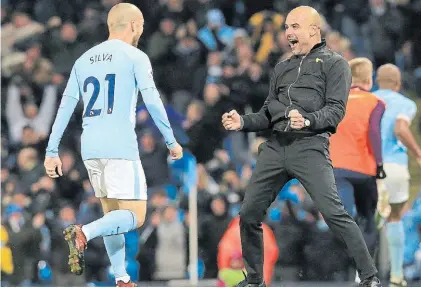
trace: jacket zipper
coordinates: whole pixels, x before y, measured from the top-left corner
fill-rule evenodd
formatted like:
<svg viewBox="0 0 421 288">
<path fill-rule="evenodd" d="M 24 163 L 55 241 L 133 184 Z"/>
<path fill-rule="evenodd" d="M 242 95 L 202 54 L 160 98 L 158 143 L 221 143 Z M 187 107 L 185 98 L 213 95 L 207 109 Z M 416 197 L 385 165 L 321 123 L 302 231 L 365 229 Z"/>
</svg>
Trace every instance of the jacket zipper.
<svg viewBox="0 0 421 288">
<path fill-rule="evenodd" d="M 285 113 L 285 118 L 288 118 L 287 111 L 288 113 L 288 109 L 292 107 L 292 100 L 290 96 L 290 90 L 292 86 L 293 85 L 298 81 L 301 69 L 302 64 L 304 59 L 305 59 L 306 55 L 304 56 L 303 56 L 300 62 L 298 70 L 297 76 L 294 82 L 290 84 L 287 90 L 287 94 L 289 101 L 289 105 L 286 110 Z M 285 131 L 287 131 L 291 123 L 289 119 L 287 125 L 284 130 Z"/>
</svg>

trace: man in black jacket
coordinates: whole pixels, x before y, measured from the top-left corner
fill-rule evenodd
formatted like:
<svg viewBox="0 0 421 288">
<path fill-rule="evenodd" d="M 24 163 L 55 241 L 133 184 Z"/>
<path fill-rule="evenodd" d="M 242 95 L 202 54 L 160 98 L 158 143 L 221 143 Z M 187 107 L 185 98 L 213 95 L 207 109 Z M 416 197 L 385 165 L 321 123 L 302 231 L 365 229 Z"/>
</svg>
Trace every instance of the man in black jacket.
<svg viewBox="0 0 421 288">
<path fill-rule="evenodd" d="M 302 6 L 293 10 L 288 14 L 285 25 L 287 37 L 294 55 L 290 58 L 277 64 L 271 77 L 269 94 L 262 108 L 259 112 L 241 116 L 234 110 L 222 116 L 223 125 L 228 130 L 241 130 L 247 132 L 272 129 L 272 137 L 260 146 L 258 160 L 245 195 L 240 212 L 240 222 L 243 256 L 248 275 L 238 286 L 265 286 L 262 277 L 263 258 L 262 231 L 261 224 L 269 207 L 283 186 L 292 178 L 297 178 L 309 193 L 332 231 L 346 246 L 349 254 L 354 260 L 362 280 L 360 286 L 375 287 L 381 285 L 376 277 L 377 270 L 366 246 L 360 230 L 352 218 L 345 211 L 337 192 L 331 161 L 329 155 L 329 136 L 335 132 L 338 125 L 344 116 L 351 80 L 350 68 L 345 59 L 326 48 L 326 44 L 320 33 L 321 22 L 318 12 L 310 7 Z"/>
</svg>

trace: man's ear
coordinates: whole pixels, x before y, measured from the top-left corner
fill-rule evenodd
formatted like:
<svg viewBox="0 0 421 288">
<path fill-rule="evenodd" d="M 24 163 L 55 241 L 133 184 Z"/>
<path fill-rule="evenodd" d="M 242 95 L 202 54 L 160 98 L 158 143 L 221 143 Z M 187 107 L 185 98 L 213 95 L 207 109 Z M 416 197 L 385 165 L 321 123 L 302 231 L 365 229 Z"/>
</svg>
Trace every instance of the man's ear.
<svg viewBox="0 0 421 288">
<path fill-rule="evenodd" d="M 310 26 L 310 36 L 313 37 L 317 34 L 318 27 L 317 26 L 313 24 L 313 25 Z"/>
</svg>

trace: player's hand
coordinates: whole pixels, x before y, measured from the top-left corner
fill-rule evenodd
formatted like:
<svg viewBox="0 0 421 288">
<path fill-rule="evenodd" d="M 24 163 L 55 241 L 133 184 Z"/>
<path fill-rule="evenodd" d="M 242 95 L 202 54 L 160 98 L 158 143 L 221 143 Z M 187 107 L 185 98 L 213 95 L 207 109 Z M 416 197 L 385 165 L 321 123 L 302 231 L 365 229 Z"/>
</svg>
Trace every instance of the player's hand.
<svg viewBox="0 0 421 288">
<path fill-rule="evenodd" d="M 376 179 L 385 179 L 387 175 L 386 174 L 383 168 L 383 165 L 378 165 L 377 168 L 376 175 Z"/>
<path fill-rule="evenodd" d="M 56 178 L 63 175 L 62 168 L 62 163 L 59 157 L 45 157 L 44 165 L 46 172 L 47 175 L 52 178 Z"/>
<path fill-rule="evenodd" d="M 296 129 L 301 129 L 304 127 L 304 123 L 305 119 L 304 118 L 298 111 L 299 110 L 294 109 L 289 112 L 288 116 L 290 119 L 290 124 L 291 128 Z"/>
<path fill-rule="evenodd" d="M 173 148 L 168 148 L 170 152 L 170 157 L 171 155 L 172 160 L 177 160 L 182 158 L 183 156 L 183 150 L 181 146 L 177 143 L 175 147 Z"/>
<path fill-rule="evenodd" d="M 232 130 L 236 131 L 241 129 L 241 117 L 236 110 L 233 110 L 228 113 L 224 113 L 222 116 L 222 123 L 225 129 L 228 130 Z"/>
</svg>

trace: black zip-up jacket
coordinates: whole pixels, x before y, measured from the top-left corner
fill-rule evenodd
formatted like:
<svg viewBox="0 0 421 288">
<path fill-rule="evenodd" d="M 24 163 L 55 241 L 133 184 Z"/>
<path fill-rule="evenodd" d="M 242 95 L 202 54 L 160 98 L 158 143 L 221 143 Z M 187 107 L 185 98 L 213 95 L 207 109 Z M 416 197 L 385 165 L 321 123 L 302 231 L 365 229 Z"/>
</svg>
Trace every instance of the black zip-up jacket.
<svg viewBox="0 0 421 288">
<path fill-rule="evenodd" d="M 352 79 L 350 68 L 347 62 L 343 57 L 327 48 L 324 39 L 322 42 L 314 46 L 307 56 L 294 56 L 277 64 L 271 76 L 269 92 L 267 99 L 259 112 L 241 116 L 243 124 L 242 131 L 249 132 L 270 129 L 285 133 L 296 133 L 319 134 L 325 133 L 332 134 L 336 132 L 336 128 L 345 115 L 347 101 Z M 297 130 L 291 128 L 288 117 L 288 112 L 296 108 L 306 119 L 310 120 L 310 126 Z"/>
</svg>

